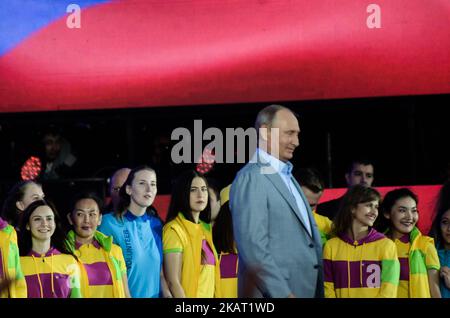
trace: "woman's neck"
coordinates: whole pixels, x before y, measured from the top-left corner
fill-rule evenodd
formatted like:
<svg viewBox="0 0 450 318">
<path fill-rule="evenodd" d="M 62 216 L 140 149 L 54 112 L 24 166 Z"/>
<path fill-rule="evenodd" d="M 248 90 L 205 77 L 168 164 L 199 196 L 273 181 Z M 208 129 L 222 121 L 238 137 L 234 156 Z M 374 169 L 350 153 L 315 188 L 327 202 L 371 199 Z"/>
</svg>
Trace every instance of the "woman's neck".
<svg viewBox="0 0 450 318">
<path fill-rule="evenodd" d="M 136 204 L 132 201 L 131 201 L 129 206 L 128 209 L 132 214 L 139 217 L 140 216 L 144 215 L 146 212 L 146 207 L 142 207 Z"/>
<path fill-rule="evenodd" d="M 86 238 L 81 237 L 77 235 L 76 236 L 76 242 L 80 243 L 81 245 L 88 244 L 92 244 L 94 236 L 93 236 Z"/>
<path fill-rule="evenodd" d="M 450 243 L 444 242 L 442 244 L 445 250 L 448 250 L 446 251 L 450 250 Z"/>
<path fill-rule="evenodd" d="M 405 235 L 405 234 L 400 232 L 393 228 L 391 228 L 391 230 L 389 234 L 389 237 L 393 240 L 401 240 L 399 239 Z"/>
<path fill-rule="evenodd" d="M 369 227 L 365 225 L 362 225 L 356 222 L 353 222 L 351 227 L 349 235 L 351 236 L 354 241 L 358 241 L 366 237 L 369 231 Z"/>
<path fill-rule="evenodd" d="M 198 224 L 199 222 L 199 220 L 200 212 L 191 212 L 192 217 L 194 221 L 194 223 Z"/>
<path fill-rule="evenodd" d="M 43 241 L 32 238 L 32 249 L 35 253 L 40 254 L 46 254 L 49 250 L 51 246 L 51 239 Z"/>
</svg>

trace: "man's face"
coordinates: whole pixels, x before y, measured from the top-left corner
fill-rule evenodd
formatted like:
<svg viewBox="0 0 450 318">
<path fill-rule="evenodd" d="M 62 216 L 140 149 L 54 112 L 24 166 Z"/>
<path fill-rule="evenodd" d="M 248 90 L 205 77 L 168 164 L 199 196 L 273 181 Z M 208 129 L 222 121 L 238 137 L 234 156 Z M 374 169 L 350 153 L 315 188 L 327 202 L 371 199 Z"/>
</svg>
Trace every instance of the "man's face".
<svg viewBox="0 0 450 318">
<path fill-rule="evenodd" d="M 294 151 L 299 145 L 299 139 L 300 127 L 297 119 L 289 110 L 282 109 L 277 112 L 272 124 L 268 129 L 268 149 L 272 155 L 276 157 L 281 161 L 286 162 L 292 159 Z M 271 128 L 276 128 L 273 130 L 269 129 Z M 278 131 L 274 130 L 278 127 Z"/>
<path fill-rule="evenodd" d="M 308 188 L 304 186 L 301 186 L 303 193 L 304 193 L 307 200 L 311 209 L 311 211 L 315 211 L 319 201 L 323 193 L 323 191 L 316 193 L 312 191 Z"/>
<path fill-rule="evenodd" d="M 110 194 L 112 202 L 115 208 L 118 204 L 120 199 L 119 194 L 120 189 L 125 182 L 130 172 L 130 169 L 126 168 L 124 168 L 119 170 L 115 173 L 111 179 L 110 190 Z"/>
<path fill-rule="evenodd" d="M 367 165 L 356 163 L 357 164 L 353 164 L 353 167 L 350 173 L 346 173 L 346 175 L 345 175 L 348 187 L 350 187 L 358 184 L 363 185 L 369 187 L 372 185 L 374 178 L 374 169 L 373 165 L 369 164 Z"/>
<path fill-rule="evenodd" d="M 55 160 L 60 152 L 61 148 L 61 141 L 59 136 L 51 135 L 51 134 L 44 137 L 44 142 L 46 157 L 51 161 Z"/>
</svg>

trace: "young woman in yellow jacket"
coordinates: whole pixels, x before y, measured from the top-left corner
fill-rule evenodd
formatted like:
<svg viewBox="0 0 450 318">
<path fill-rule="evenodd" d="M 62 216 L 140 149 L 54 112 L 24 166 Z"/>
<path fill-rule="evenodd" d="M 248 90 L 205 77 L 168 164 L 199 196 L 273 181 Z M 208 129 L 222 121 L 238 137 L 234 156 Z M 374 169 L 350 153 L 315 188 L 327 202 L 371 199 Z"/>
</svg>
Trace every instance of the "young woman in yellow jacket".
<svg viewBox="0 0 450 318">
<path fill-rule="evenodd" d="M 1 218 L 0 219 L 0 298 L 27 298 L 27 289 L 25 280 L 21 268 L 19 253 L 17 242 L 17 235 L 14 228 Z"/>
<path fill-rule="evenodd" d="M 163 229 L 164 270 L 166 279 L 173 297 L 180 298 L 206 298 L 221 297 L 220 290 L 220 275 L 218 257 L 212 239 L 212 232 L 210 222 L 210 205 L 208 197 L 208 187 L 206 179 L 195 171 L 187 171 L 179 177 L 174 185 L 166 223 Z"/>
<path fill-rule="evenodd" d="M 376 226 L 382 231 L 395 243 L 400 263 L 400 279 L 397 298 L 441 298 L 439 287 L 439 271 L 440 267 L 438 255 L 432 238 L 428 236 L 423 235 L 416 226 L 419 218 L 419 212 L 417 208 L 418 198 L 413 192 L 406 188 L 401 188 L 387 192 L 381 205 L 381 210 L 383 215 L 380 219 L 380 224 Z"/>
<path fill-rule="evenodd" d="M 53 205 L 41 199 L 30 204 L 24 211 L 19 233 L 19 244 L 20 258 L 22 270 L 26 280 L 28 298 L 81 298 L 81 278 L 80 274 L 82 266 L 71 252 L 66 242 L 66 238 L 63 232 L 59 216 Z"/>
<path fill-rule="evenodd" d="M 238 284 L 237 280 L 238 268 L 238 253 L 235 241 L 232 221 L 232 217 L 229 205 L 229 195 L 231 184 L 220 191 L 220 201 L 221 207 L 213 227 L 213 239 L 216 250 L 219 256 L 220 274 L 220 280 L 221 293 L 223 298 L 238 298 Z"/>
</svg>

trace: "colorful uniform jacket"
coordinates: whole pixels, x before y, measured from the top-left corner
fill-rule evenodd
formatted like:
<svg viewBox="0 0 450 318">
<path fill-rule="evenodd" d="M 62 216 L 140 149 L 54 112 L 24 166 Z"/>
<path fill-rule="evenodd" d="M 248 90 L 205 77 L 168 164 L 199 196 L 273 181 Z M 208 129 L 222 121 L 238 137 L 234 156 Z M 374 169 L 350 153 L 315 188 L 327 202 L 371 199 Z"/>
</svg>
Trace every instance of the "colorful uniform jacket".
<svg viewBox="0 0 450 318">
<path fill-rule="evenodd" d="M 113 239 L 111 236 L 107 236 L 97 231 L 94 235 L 94 239 L 92 244 L 79 244 L 76 240 L 75 232 L 71 230 L 68 234 L 68 244 L 83 265 L 81 273 L 82 277 L 82 293 L 84 298 L 125 298 L 125 292 L 123 282 L 123 275 L 126 275 L 126 267 L 121 248 L 115 244 L 112 243 Z"/>
<path fill-rule="evenodd" d="M 0 284 L 5 280 L 12 281 L 3 292 L 0 292 L 0 298 L 27 298 L 27 289 L 25 279 L 22 272 L 21 267 L 18 247 L 17 242 L 17 236 L 16 232 L 12 226 L 2 219 L 0 217 Z"/>
<path fill-rule="evenodd" d="M 428 279 L 428 270 L 434 269 L 439 271 L 440 267 L 439 260 L 433 238 L 422 235 L 416 226 L 410 233 L 395 241 L 396 246 L 401 268 L 400 275 L 400 281 L 397 298 L 429 298 L 431 297 Z"/>
<path fill-rule="evenodd" d="M 238 298 L 238 286 L 237 282 L 238 270 L 238 257 L 237 250 L 235 250 L 235 253 L 227 253 L 223 252 L 219 254 L 220 277 L 221 297 L 226 298 Z"/>
<path fill-rule="evenodd" d="M 320 235 L 322 243 L 323 246 L 327 241 L 331 232 L 332 221 L 327 217 L 319 214 L 318 215 L 314 209 L 312 212 L 318 228 L 319 230 Z"/>
<path fill-rule="evenodd" d="M 220 285 L 220 269 L 217 254 L 212 239 L 212 230 L 210 225 L 201 221 L 198 225 L 185 219 L 183 215 L 180 213 L 175 219 L 167 223 L 163 229 L 163 254 L 182 252 L 183 256 L 183 262 L 181 276 L 181 284 L 187 298 L 194 298 L 198 297 L 198 291 L 201 286 L 200 277 L 202 258 L 202 248 L 204 238 L 214 254 L 215 261 L 214 282 L 214 297 L 222 297 Z M 181 243 L 181 247 L 174 248 L 173 244 L 175 240 L 179 243 Z"/>
<path fill-rule="evenodd" d="M 72 255 L 67 254 L 63 254 L 53 247 L 45 254 L 40 255 L 32 251 L 26 256 L 20 257 L 21 265 L 26 281 L 28 294 L 28 298 L 82 298 L 80 283 L 80 265 Z"/>
<path fill-rule="evenodd" d="M 324 247 L 324 251 L 325 297 L 332 298 L 353 298 L 396 297 L 399 280 L 400 268 L 395 244 L 389 239 L 374 229 L 370 229 L 368 235 L 359 241 L 353 241 L 348 235 L 344 234 L 329 240 Z"/>
</svg>

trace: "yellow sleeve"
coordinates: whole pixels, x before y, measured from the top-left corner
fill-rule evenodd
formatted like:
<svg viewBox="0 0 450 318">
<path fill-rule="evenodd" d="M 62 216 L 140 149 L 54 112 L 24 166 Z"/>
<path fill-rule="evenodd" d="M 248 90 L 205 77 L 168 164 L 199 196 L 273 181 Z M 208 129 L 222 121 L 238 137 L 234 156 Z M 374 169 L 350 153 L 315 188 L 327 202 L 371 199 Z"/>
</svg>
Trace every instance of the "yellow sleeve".
<svg viewBox="0 0 450 318">
<path fill-rule="evenodd" d="M 13 281 L 9 288 L 10 298 L 27 298 L 27 290 L 26 281 L 21 268 L 20 258 L 18 249 L 16 232 L 14 230 L 11 236 L 12 236 L 10 243 L 10 247 L 8 265 L 8 269 L 11 275 Z"/>
<path fill-rule="evenodd" d="M 118 261 L 119 268 L 122 275 L 122 276 L 127 274 L 127 270 L 126 265 L 121 247 L 115 244 L 113 244 L 112 249 L 112 254 L 114 258 Z"/>
<path fill-rule="evenodd" d="M 336 298 L 336 294 L 333 280 L 332 261 L 332 250 L 331 246 L 333 241 L 329 241 L 325 244 L 323 252 L 324 274 L 324 289 L 325 297 L 328 298 Z"/>
<path fill-rule="evenodd" d="M 182 253 L 183 251 L 183 245 L 181 240 L 179 236 L 176 232 L 172 227 L 165 229 L 163 233 L 163 252 L 164 254 L 169 253 Z"/>
<path fill-rule="evenodd" d="M 81 273 L 84 271 L 84 267 L 81 262 L 74 260 L 74 262 L 68 266 L 68 270 L 70 289 L 71 289 L 70 293 L 69 298 L 83 298 L 82 287 L 83 284 L 83 291 L 85 286 L 88 286 L 88 282 L 84 280 L 84 279 L 87 279 L 87 274 L 85 278 Z M 82 275 L 83 277 L 83 281 L 82 280 Z"/>
<path fill-rule="evenodd" d="M 440 270 L 440 263 L 436 248 L 435 247 L 433 241 L 432 241 L 427 244 L 426 251 L 426 261 L 425 259 L 427 270 L 433 270 L 431 269 Z"/>
</svg>

